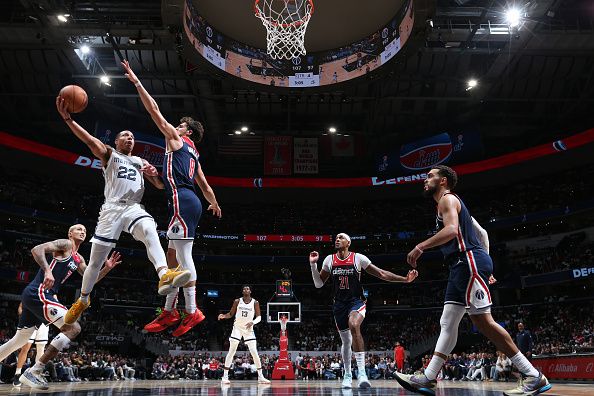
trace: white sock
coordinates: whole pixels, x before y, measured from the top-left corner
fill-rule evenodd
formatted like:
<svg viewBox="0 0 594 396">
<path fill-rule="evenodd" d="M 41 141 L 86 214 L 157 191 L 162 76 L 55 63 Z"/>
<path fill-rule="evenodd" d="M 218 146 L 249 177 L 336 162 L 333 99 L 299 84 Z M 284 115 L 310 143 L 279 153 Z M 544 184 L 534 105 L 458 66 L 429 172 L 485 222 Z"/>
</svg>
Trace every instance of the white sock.
<svg viewBox="0 0 594 396">
<path fill-rule="evenodd" d="M 433 355 L 428 366 L 427 367 L 424 372 L 426 377 L 430 380 L 435 380 L 441 369 L 445 361 L 444 359 L 436 355 Z"/>
<path fill-rule="evenodd" d="M 262 368 L 258 368 L 257 371 L 258 373 L 258 377 L 261 379 L 266 378 L 263 375 Z"/>
<path fill-rule="evenodd" d="M 223 377 L 224 379 L 228 379 L 228 375 L 229 369 L 224 368 L 226 369 L 224 369 L 224 373 Z"/>
<path fill-rule="evenodd" d="M 512 362 L 518 369 L 522 373 L 528 376 L 537 377 L 539 375 L 538 371 L 528 360 L 520 351 L 514 356 L 510 358 Z"/>
<path fill-rule="evenodd" d="M 34 371 L 41 371 L 45 369 L 45 364 L 39 361 L 37 362 L 36 362 L 34 366 L 32 366 L 31 370 Z"/>
<path fill-rule="evenodd" d="M 359 376 L 366 376 L 365 365 L 365 352 L 354 352 L 355 357 L 357 365 Z"/>
<path fill-rule="evenodd" d="M 196 305 L 196 295 L 195 286 L 191 286 L 193 287 L 189 287 L 183 288 L 185 300 L 185 304 L 186 312 L 192 314 L 196 311 L 197 306 Z"/>
<path fill-rule="evenodd" d="M 179 288 L 174 288 L 176 289 L 172 289 L 172 292 L 166 296 L 165 308 L 163 308 L 167 311 L 173 311 L 177 306 L 178 298 Z"/>
<path fill-rule="evenodd" d="M 15 376 L 18 375 L 20 375 L 22 370 L 21 368 L 17 368 L 15 372 Z"/>
<path fill-rule="evenodd" d="M 167 273 L 168 268 L 164 267 L 163 267 L 159 270 L 158 271 L 158 276 L 160 280 L 166 272 Z"/>
</svg>

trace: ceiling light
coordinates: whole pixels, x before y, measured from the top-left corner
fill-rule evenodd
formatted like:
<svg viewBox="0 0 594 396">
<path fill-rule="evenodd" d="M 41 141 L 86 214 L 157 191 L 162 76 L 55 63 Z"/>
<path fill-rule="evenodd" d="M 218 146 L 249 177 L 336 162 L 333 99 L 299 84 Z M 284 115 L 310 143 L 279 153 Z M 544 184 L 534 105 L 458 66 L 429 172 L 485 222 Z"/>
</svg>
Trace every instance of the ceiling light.
<svg viewBox="0 0 594 396">
<path fill-rule="evenodd" d="M 250 129 L 246 126 L 242 126 L 241 129 L 242 132 L 246 132 Z"/>
<path fill-rule="evenodd" d="M 521 21 L 521 13 L 519 9 L 515 8 L 511 8 L 505 11 L 505 18 L 507 22 L 510 27 L 515 27 L 519 25 Z"/>
<path fill-rule="evenodd" d="M 236 135 L 241 135 L 242 132 L 239 130 L 235 130 L 234 133 Z"/>
<path fill-rule="evenodd" d="M 109 85 L 109 81 L 110 81 L 109 77 L 105 75 L 101 76 L 100 79 L 101 83 L 108 85 Z"/>
<path fill-rule="evenodd" d="M 66 15 L 60 14 L 62 15 L 58 15 L 57 18 L 60 22 L 64 22 L 64 23 L 68 21 L 67 16 L 68 15 Z"/>
<path fill-rule="evenodd" d="M 83 54 L 88 54 L 90 51 L 90 47 L 87 45 L 83 45 L 80 49 Z"/>
<path fill-rule="evenodd" d="M 469 81 L 468 79 L 466 91 L 470 90 L 474 88 L 478 85 L 478 81 L 475 79 L 470 79 Z"/>
<path fill-rule="evenodd" d="M 336 133 L 337 129 L 334 127 L 329 127 L 328 131 L 331 133 Z"/>
</svg>

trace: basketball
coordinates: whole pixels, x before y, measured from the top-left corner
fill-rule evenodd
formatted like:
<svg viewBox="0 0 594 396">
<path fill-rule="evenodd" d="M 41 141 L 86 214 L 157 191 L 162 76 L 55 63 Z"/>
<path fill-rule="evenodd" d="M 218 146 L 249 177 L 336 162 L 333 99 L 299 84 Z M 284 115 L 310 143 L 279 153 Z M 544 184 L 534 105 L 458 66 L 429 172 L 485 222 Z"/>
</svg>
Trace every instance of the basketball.
<svg viewBox="0 0 594 396">
<path fill-rule="evenodd" d="M 76 85 L 69 85 L 64 87 L 60 90 L 59 94 L 65 101 L 67 108 L 68 112 L 73 113 L 79 113 L 83 111 L 86 107 L 88 103 L 88 97 L 85 91 L 80 86 Z"/>
</svg>

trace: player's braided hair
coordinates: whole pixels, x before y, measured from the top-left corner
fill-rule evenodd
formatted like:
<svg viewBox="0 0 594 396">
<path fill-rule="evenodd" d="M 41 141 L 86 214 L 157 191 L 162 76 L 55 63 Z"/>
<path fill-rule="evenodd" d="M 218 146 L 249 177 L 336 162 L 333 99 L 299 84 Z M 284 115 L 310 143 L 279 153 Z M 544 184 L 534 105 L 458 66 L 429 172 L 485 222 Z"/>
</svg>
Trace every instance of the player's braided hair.
<svg viewBox="0 0 594 396">
<path fill-rule="evenodd" d="M 190 136 L 193 141 L 197 144 L 200 143 L 203 137 L 204 133 L 204 128 L 200 122 L 193 119 L 194 118 L 188 117 L 184 117 L 180 119 L 180 123 L 186 123 L 188 128 L 194 132 Z"/>
<path fill-rule="evenodd" d="M 457 174 L 453 169 L 447 166 L 443 165 L 436 165 L 431 168 L 433 169 L 437 169 L 438 173 L 441 177 L 445 177 L 447 180 L 448 188 L 453 191 L 457 184 L 458 179 Z"/>
</svg>

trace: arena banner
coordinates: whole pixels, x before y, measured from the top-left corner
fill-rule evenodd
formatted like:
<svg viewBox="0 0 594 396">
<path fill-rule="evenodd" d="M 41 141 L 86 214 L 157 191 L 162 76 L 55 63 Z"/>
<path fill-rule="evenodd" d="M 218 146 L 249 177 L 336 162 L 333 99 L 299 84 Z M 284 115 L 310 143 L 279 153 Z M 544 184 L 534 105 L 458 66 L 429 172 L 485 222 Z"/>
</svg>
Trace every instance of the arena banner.
<svg viewBox="0 0 594 396">
<path fill-rule="evenodd" d="M 132 154 L 138 156 L 146 160 L 160 170 L 163 165 L 165 150 L 165 140 L 163 136 L 155 136 L 149 135 L 139 132 L 133 131 L 135 142 Z M 106 144 L 112 145 L 113 147 L 115 137 L 119 131 L 115 131 L 111 128 L 102 127 L 100 125 L 96 134 L 96 137 Z"/>
<path fill-rule="evenodd" d="M 318 138 L 293 138 L 294 147 L 293 145 L 294 153 L 293 151 L 294 163 L 294 174 L 318 174 Z"/>
<path fill-rule="evenodd" d="M 399 176 L 386 179 L 378 176 L 350 178 L 300 178 L 278 177 L 265 178 L 261 177 L 247 178 L 239 178 L 216 176 L 208 176 L 210 185 L 220 187 L 247 188 L 342 188 L 390 186 L 422 182 L 426 177 L 426 173 L 422 172 L 411 175 Z M 584 132 L 573 135 L 563 139 L 484 160 L 452 166 L 460 175 L 471 174 L 502 168 L 576 148 L 594 142 L 594 127 Z M 84 156 L 0 131 L 0 145 L 24 151 L 74 165 L 97 169 L 101 169 L 100 161 L 89 156 Z M 290 175 L 292 162 L 290 157 L 292 144 L 289 136 L 284 146 L 288 157 L 285 165 Z M 271 150 L 273 159 L 275 151 L 273 144 Z"/>
<path fill-rule="evenodd" d="M 407 172 L 425 170 L 431 166 L 441 164 L 454 164 L 474 160 L 481 157 L 483 150 L 480 134 L 475 131 L 470 132 L 450 133 L 443 133 L 406 144 L 401 146 L 399 152 L 382 151 L 377 159 L 377 171 L 379 175 L 390 175 L 399 174 Z"/>
<path fill-rule="evenodd" d="M 565 355 L 545 357 L 535 357 L 532 362 L 534 366 L 551 380 L 594 380 L 594 354 L 586 355 Z"/>
<path fill-rule="evenodd" d="M 291 175 L 292 169 L 292 136 L 266 136 L 264 142 L 264 174 L 274 176 L 284 176 Z"/>
</svg>

